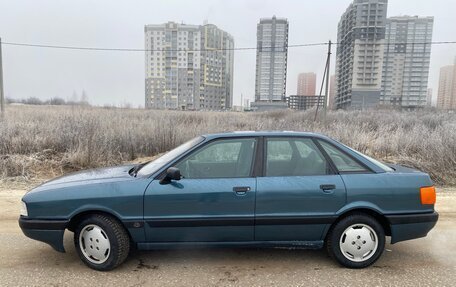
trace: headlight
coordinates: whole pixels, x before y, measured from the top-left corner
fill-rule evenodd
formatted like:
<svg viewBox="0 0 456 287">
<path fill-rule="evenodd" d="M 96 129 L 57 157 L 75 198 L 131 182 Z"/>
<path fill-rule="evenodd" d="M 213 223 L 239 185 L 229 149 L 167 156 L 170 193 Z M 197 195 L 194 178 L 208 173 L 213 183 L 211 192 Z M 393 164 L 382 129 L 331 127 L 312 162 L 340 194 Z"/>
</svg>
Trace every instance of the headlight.
<svg viewBox="0 0 456 287">
<path fill-rule="evenodd" d="M 21 201 L 21 206 L 20 215 L 23 216 L 28 216 L 28 213 L 26 203 L 23 201 Z"/>
</svg>

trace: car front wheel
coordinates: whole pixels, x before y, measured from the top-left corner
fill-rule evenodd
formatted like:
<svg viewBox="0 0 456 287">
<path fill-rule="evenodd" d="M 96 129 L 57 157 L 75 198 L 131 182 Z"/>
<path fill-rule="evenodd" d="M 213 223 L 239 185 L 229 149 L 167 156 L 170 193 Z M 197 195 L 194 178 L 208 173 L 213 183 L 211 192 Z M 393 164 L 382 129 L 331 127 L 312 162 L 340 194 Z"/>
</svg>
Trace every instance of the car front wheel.
<svg viewBox="0 0 456 287">
<path fill-rule="evenodd" d="M 342 265 L 349 268 L 363 268 L 371 265 L 380 257 L 384 249 L 385 241 L 385 234 L 383 228 L 375 218 L 361 213 L 350 215 L 342 219 L 333 226 L 327 238 L 327 249 L 331 257 L 332 257 Z"/>
<path fill-rule="evenodd" d="M 130 248 L 130 242 L 128 234 L 124 227 L 115 219 L 109 216 L 99 214 L 95 214 L 85 218 L 79 224 L 74 233 L 74 241 L 77 252 L 82 261 L 88 266 L 96 270 L 103 271 L 112 270 L 123 262 L 127 258 Z"/>
</svg>

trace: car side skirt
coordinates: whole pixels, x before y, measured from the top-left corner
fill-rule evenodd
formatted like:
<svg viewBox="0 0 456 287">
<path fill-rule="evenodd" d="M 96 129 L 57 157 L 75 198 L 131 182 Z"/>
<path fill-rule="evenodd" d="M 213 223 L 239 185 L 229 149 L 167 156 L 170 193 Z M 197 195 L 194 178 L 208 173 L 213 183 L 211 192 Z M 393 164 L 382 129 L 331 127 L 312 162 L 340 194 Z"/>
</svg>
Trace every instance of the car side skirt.
<svg viewBox="0 0 456 287">
<path fill-rule="evenodd" d="M 145 242 L 137 243 L 137 248 L 140 250 L 150 250 L 173 249 L 205 248 L 218 248 L 222 247 L 231 248 L 250 248 L 254 247 L 265 248 L 284 248 L 307 249 L 321 249 L 324 245 L 324 240 L 319 240 L 317 241 L 256 241 L 234 242 Z"/>
<path fill-rule="evenodd" d="M 332 224 L 338 217 L 333 215 L 329 215 L 327 216 L 267 216 L 245 217 L 211 217 L 189 218 L 161 218 L 147 219 L 146 222 L 150 227 L 185 227 L 208 226 L 243 226 L 266 225 L 294 225 L 317 224 Z"/>
</svg>

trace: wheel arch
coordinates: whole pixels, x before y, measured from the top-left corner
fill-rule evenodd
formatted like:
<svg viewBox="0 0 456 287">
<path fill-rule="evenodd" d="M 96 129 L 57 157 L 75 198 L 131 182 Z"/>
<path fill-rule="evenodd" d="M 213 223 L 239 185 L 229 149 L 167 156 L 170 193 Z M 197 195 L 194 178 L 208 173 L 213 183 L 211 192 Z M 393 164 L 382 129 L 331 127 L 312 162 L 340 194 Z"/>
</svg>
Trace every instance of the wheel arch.
<svg viewBox="0 0 456 287">
<path fill-rule="evenodd" d="M 385 216 L 378 210 L 371 207 L 362 206 L 359 207 L 354 207 L 350 209 L 345 210 L 339 214 L 337 218 L 325 231 L 324 238 L 326 242 L 326 240 L 329 233 L 330 235 L 330 230 L 339 222 L 344 218 L 353 214 L 364 214 L 372 217 L 379 222 L 379 223 L 382 227 L 384 231 L 386 236 L 391 236 L 391 227 L 389 222 Z"/>
<path fill-rule="evenodd" d="M 113 212 L 108 211 L 104 209 L 85 209 L 77 212 L 72 215 L 67 226 L 67 229 L 73 232 L 74 232 L 77 226 L 83 219 L 88 217 L 89 216 L 99 214 L 99 215 L 103 215 L 111 217 L 118 221 L 124 228 L 127 232 L 130 237 L 131 237 L 130 233 L 125 225 L 120 218 L 121 217 Z"/>
</svg>

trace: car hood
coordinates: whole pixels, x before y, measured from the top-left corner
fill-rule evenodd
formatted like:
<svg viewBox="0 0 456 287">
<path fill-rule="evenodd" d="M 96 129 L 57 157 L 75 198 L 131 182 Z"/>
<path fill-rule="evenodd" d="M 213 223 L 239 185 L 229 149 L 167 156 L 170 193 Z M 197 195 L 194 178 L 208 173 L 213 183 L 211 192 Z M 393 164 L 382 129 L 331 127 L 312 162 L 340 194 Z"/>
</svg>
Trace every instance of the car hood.
<svg viewBox="0 0 456 287">
<path fill-rule="evenodd" d="M 79 182 L 86 182 L 91 181 L 108 179 L 113 180 L 111 179 L 131 178 L 129 171 L 136 165 L 125 165 L 121 166 L 111 167 L 105 168 L 93 169 L 71 173 L 51 180 L 46 182 L 38 187 L 48 187 L 48 186 L 64 184 Z"/>
</svg>

